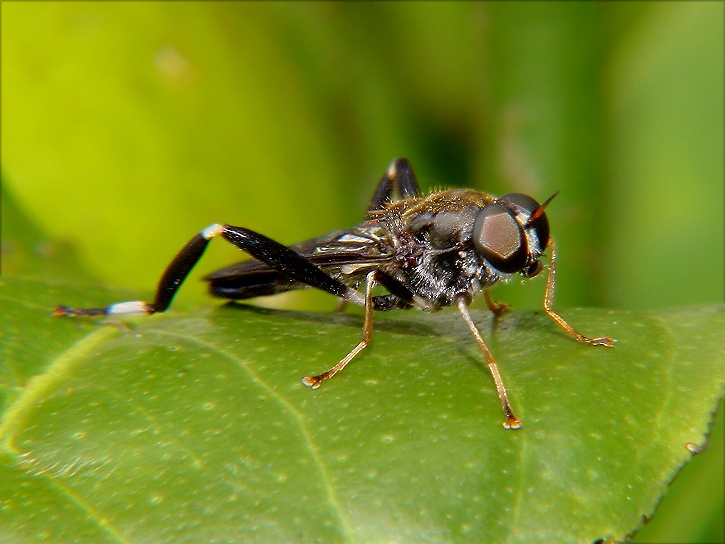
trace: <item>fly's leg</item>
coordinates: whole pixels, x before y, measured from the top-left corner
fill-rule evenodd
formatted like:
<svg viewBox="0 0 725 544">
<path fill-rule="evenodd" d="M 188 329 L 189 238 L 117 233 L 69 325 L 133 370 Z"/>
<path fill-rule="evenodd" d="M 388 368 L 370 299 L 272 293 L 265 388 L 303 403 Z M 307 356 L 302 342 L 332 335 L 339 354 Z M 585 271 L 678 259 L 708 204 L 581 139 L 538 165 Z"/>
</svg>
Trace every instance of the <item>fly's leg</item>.
<svg viewBox="0 0 725 544">
<path fill-rule="evenodd" d="M 484 298 L 489 309 L 492 313 L 497 314 L 510 310 L 511 308 L 508 304 L 500 302 L 493 301 L 487 289 L 484 289 Z"/>
<path fill-rule="evenodd" d="M 485 357 L 491 374 L 495 383 L 497 391 L 506 419 L 503 423 L 503 428 L 514 430 L 522 428 L 522 422 L 514 414 L 510 406 L 507 393 L 493 356 L 468 312 L 466 298 L 460 297 L 457 301 L 457 305 L 474 338 Z"/>
<path fill-rule="evenodd" d="M 346 356 L 330 369 L 320 375 L 312 376 L 305 376 L 302 380 L 303 384 L 313 389 L 317 389 L 322 382 L 332 377 L 339 372 L 370 343 L 373 331 L 373 299 L 372 295 L 373 289 L 377 283 L 377 272 L 373 271 L 368 274 L 366 287 L 363 335 L 361 340 Z"/>
<path fill-rule="evenodd" d="M 381 179 L 373 195 L 368 209 L 368 213 L 384 209 L 386 205 L 392 201 L 391 197 L 394 190 L 397 189 L 403 199 L 420 197 L 421 193 L 413 170 L 408 160 L 403 158 L 398 158 L 392 162 L 389 168 L 385 174 Z"/>
<path fill-rule="evenodd" d="M 286 246 L 248 229 L 226 225 L 214 224 L 205 229 L 190 240 L 174 258 L 168 266 L 160 279 L 153 302 L 135 301 L 116 303 L 104 308 L 76 309 L 60 305 L 54 311 L 55 316 L 92 316 L 105 315 L 109 316 L 149 314 L 166 311 L 180 286 L 203 254 L 210 240 L 216 236 L 220 236 L 236 246 L 289 278 L 328 292 L 358 305 L 365 305 L 365 299 L 360 293 L 328 275 L 318 267 Z"/>
<path fill-rule="evenodd" d="M 372 306 L 374 311 L 387 311 L 395 309 L 407 309 L 414 307 L 422 311 L 430 312 L 436 309 L 434 305 L 427 300 L 420 296 L 415 294 L 407 287 L 393 277 L 386 273 L 381 271 L 376 271 L 375 282 L 389 291 L 389 294 L 372 297 Z M 336 311 L 340 312 L 344 310 L 347 300 L 339 298 Z"/>
<path fill-rule="evenodd" d="M 552 309 L 555 285 L 556 268 L 555 267 L 556 253 L 554 241 L 550 239 L 549 244 L 551 248 L 551 254 L 544 301 L 544 309 L 548 316 L 555 322 L 569 335 L 579 342 L 591 345 L 601 345 L 609 347 L 613 347 L 615 340 L 609 337 L 590 338 L 582 335 L 572 327 L 558 314 Z"/>
</svg>

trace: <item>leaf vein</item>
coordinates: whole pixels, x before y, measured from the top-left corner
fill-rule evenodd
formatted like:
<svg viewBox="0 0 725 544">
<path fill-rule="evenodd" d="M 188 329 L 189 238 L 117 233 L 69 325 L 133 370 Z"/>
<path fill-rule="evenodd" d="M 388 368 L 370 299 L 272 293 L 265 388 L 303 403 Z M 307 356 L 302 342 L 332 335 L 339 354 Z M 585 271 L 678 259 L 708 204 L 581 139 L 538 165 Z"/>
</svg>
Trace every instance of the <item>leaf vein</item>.
<svg viewBox="0 0 725 544">
<path fill-rule="evenodd" d="M 320 473 L 329 504 L 333 507 L 344 534 L 351 534 L 350 528 L 338 499 L 324 463 L 319 454 L 320 449 L 313 439 L 301 413 L 285 398 L 269 385 L 266 381 L 235 354 L 217 345 L 192 336 L 183 336 L 167 330 L 156 330 L 161 335 L 166 335 L 195 343 L 213 350 L 236 363 L 248 373 L 253 381 L 265 390 L 292 414 L 304 438 L 305 445 Z"/>
</svg>

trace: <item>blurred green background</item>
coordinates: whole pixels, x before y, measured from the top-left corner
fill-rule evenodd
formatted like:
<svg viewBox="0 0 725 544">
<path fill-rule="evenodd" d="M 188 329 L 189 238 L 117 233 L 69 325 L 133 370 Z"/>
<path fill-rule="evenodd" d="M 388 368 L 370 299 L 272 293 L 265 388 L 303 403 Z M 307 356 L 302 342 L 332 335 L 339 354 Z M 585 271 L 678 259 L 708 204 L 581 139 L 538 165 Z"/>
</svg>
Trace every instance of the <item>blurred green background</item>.
<svg viewBox="0 0 725 544">
<path fill-rule="evenodd" d="M 190 237 L 210 223 L 225 222 L 249 227 L 288 244 L 359 222 L 376 182 L 394 157 L 409 157 L 424 189 L 465 185 L 496 194 L 525 192 L 541 200 L 560 189 L 548 212 L 559 251 L 557 305 L 643 309 L 723 301 L 723 3 L 711 2 L 282 3 L 4 3 L 2 7 L 2 273 L 70 277 L 151 292 L 167 262 Z M 655 520 L 638 535 L 637 542 L 722 542 L 722 419 L 711 451 L 697 458 L 677 480 Z M 217 241 L 179 297 L 180 305 L 208 304 L 200 275 L 240 259 L 240 252 Z M 518 281 L 494 291 L 496 297 L 518 307 L 541 307 L 542 279 L 523 285 Z M 335 306 L 329 296 L 307 292 L 284 295 L 261 303 L 327 310 Z"/>
</svg>

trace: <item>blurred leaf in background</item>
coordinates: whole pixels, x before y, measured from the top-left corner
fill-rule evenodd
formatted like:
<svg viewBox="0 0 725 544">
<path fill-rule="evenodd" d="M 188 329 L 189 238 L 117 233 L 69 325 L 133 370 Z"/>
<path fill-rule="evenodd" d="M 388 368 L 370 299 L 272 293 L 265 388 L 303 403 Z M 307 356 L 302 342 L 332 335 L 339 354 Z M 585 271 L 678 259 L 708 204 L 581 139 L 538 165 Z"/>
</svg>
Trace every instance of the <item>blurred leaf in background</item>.
<svg viewBox="0 0 725 544">
<path fill-rule="evenodd" d="M 151 291 L 165 265 L 186 240 L 211 222 L 226 222 L 248 227 L 289 243 L 353 224 L 360 219 L 376 180 L 395 156 L 409 157 L 424 187 L 470 186 L 496 194 L 523 191 L 541 200 L 562 189 L 550 208 L 551 229 L 560 249 L 557 305 L 648 309 L 723 301 L 723 4 L 711 2 L 589 3 L 151 3 L 2 3 L 2 272 L 94 279 L 104 284 Z M 715 542 L 722 539 L 722 489 L 695 487 L 697 480 L 722 481 L 722 445 L 691 462 L 692 485 L 677 478 L 678 491 L 662 503 L 699 505 L 676 522 L 668 511 L 665 529 L 658 532 L 659 517 L 638 536 L 640 542 Z M 178 301 L 202 301 L 204 286 L 196 277 L 241 258 L 237 251 L 217 242 L 182 291 Z M 540 308 L 543 281 L 515 283 L 496 289 L 495 296 L 518 307 Z M 269 303 L 329 310 L 335 302 L 325 294 L 281 296 Z M 10 258 L 32 238 L 38 252 Z M 721 424 L 712 441 L 722 443 Z"/>
</svg>

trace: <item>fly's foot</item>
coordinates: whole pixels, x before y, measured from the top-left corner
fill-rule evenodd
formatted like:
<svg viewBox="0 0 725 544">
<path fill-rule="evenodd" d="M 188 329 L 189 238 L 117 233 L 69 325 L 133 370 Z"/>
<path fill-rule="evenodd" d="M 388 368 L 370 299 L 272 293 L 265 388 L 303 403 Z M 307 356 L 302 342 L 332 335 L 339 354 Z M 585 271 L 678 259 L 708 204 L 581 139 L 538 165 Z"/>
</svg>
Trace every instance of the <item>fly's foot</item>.
<svg viewBox="0 0 725 544">
<path fill-rule="evenodd" d="M 319 388 L 321 384 L 324 379 L 322 376 L 306 376 L 301 380 L 303 384 L 311 389 L 315 389 Z"/>
<path fill-rule="evenodd" d="M 101 308 L 97 309 L 80 309 L 72 308 L 65 306 L 57 306 L 53 311 L 53 316 L 58 317 L 70 317 L 91 316 L 95 316 L 106 315 L 106 310 Z"/>
<path fill-rule="evenodd" d="M 511 308 L 507 303 L 493 301 L 493 300 L 487 290 L 484 293 L 484 297 L 487 305 L 490 311 L 495 315 L 511 310 Z"/>
<path fill-rule="evenodd" d="M 490 311 L 496 315 L 506 312 L 511 310 L 511 306 L 505 303 L 501 302 L 493 302 L 493 305 L 489 307 Z"/>
<path fill-rule="evenodd" d="M 508 430 L 519 430 L 522 426 L 522 421 L 517 418 L 513 415 L 508 415 L 506 420 L 503 424 L 503 427 Z"/>
<path fill-rule="evenodd" d="M 592 338 L 586 338 L 586 343 L 591 345 L 596 346 L 600 345 L 608 347 L 613 347 L 616 341 L 617 340 L 604 336 L 606 337 Z"/>
</svg>

